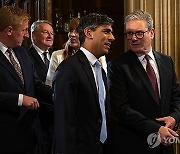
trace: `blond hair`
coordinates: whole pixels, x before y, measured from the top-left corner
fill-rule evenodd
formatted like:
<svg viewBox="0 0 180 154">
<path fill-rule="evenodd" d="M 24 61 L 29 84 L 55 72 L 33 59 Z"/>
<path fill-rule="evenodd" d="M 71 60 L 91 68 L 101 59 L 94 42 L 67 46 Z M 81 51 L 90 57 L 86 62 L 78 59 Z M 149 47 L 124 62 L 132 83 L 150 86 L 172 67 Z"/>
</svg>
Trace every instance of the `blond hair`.
<svg viewBox="0 0 180 154">
<path fill-rule="evenodd" d="M 28 22 L 30 19 L 30 15 L 28 13 L 16 6 L 5 6 L 1 8 L 0 9 L 0 31 L 3 31 L 6 27 L 11 26 L 15 28 L 18 27 L 21 22 Z"/>
</svg>

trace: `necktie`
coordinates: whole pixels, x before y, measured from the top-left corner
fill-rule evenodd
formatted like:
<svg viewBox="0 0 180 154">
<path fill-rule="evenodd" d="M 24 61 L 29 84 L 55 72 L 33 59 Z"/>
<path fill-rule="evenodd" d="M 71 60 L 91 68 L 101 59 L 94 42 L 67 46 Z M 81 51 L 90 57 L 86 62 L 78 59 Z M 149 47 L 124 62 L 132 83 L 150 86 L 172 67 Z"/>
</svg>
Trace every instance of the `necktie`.
<svg viewBox="0 0 180 154">
<path fill-rule="evenodd" d="M 22 71 L 20 67 L 16 61 L 15 60 L 12 54 L 12 49 L 7 49 L 7 51 L 9 55 L 9 59 L 14 68 L 22 82 L 24 85 L 24 81 Z"/>
<path fill-rule="evenodd" d="M 146 71 L 150 80 L 154 90 L 156 97 L 156 98 L 159 104 L 159 92 L 158 88 L 157 79 L 153 68 L 150 63 L 149 59 L 150 59 L 149 55 L 145 55 L 145 58 L 147 62 L 146 69 Z"/>
<path fill-rule="evenodd" d="M 104 88 L 104 84 L 102 76 L 102 70 L 101 65 L 99 61 L 96 61 L 95 65 L 96 73 L 96 77 L 98 86 L 99 102 L 100 107 L 102 115 L 102 124 L 100 136 L 100 140 L 103 144 L 104 143 L 107 137 L 106 119 L 105 110 L 105 97 L 104 99 L 105 93 Z"/>
<path fill-rule="evenodd" d="M 44 52 L 43 54 L 44 58 L 44 62 L 47 68 L 49 67 L 49 61 L 47 57 L 48 52 Z"/>
</svg>

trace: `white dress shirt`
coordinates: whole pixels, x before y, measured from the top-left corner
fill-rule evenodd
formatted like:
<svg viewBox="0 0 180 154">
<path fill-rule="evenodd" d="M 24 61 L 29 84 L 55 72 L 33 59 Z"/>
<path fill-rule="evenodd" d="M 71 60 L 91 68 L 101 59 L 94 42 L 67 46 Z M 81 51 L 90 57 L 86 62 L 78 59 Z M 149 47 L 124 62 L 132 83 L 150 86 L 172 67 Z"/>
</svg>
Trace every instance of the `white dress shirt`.
<svg viewBox="0 0 180 154">
<path fill-rule="evenodd" d="M 157 64 L 155 58 L 153 54 L 152 49 L 148 52 L 148 54 L 150 58 L 149 60 L 152 67 L 153 67 L 157 80 L 158 87 L 159 93 L 159 97 L 160 95 L 160 83 L 159 72 Z M 145 55 L 139 54 L 137 54 L 138 58 L 143 66 L 146 71 L 147 60 L 146 62 Z"/>
<path fill-rule="evenodd" d="M 0 44 L 0 50 L 5 56 L 9 61 L 11 63 L 7 52 L 6 52 L 8 48 L 9 47 L 6 47 L 1 41 Z M 23 94 L 19 94 L 18 102 L 18 106 L 22 106 L 23 98 Z M 17 58 L 14 52 L 12 50 L 12 54 L 15 60 L 18 64 L 20 68 L 21 68 L 21 67 Z"/>
</svg>

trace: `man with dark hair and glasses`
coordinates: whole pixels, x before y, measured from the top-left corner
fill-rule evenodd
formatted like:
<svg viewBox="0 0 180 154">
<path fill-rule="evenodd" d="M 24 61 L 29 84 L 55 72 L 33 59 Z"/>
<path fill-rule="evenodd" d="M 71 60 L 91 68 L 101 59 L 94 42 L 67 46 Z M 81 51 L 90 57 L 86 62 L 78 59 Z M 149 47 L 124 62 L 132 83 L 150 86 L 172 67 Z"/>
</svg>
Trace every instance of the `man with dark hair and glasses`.
<svg viewBox="0 0 180 154">
<path fill-rule="evenodd" d="M 118 119 L 116 133 L 116 137 L 113 137 L 114 141 L 112 149 L 113 149 L 115 154 L 119 153 L 132 154 L 173 154 L 173 147 L 170 141 L 179 135 L 176 132 L 180 119 L 180 88 L 176 76 L 175 71 L 171 57 L 165 55 L 152 49 L 151 43 L 154 36 L 153 20 L 150 14 L 141 10 L 133 12 L 126 16 L 125 21 L 125 34 L 130 47 L 129 51 L 120 57 L 108 64 L 108 81 L 110 92 L 111 105 L 114 116 Z"/>
</svg>

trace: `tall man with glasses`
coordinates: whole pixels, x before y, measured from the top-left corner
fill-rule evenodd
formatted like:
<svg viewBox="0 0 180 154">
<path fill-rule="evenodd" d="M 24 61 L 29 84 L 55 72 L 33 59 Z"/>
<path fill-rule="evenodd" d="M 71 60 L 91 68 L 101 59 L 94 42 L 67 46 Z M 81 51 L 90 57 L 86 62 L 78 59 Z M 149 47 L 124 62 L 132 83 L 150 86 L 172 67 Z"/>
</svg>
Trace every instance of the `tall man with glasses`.
<svg viewBox="0 0 180 154">
<path fill-rule="evenodd" d="M 53 52 L 51 47 L 52 47 L 54 39 L 54 32 L 52 26 L 52 25 L 49 21 L 45 20 L 36 20 L 31 26 L 31 38 L 32 44 L 30 48 L 28 50 L 32 61 L 36 70 L 38 77 L 42 80 L 40 81 L 45 82 L 47 73 L 48 70 L 50 57 L 52 53 Z M 43 140 L 42 147 L 40 147 L 40 151 L 41 150 L 43 154 L 49 154 L 51 150 L 52 133 L 53 119 L 53 106 L 46 100 L 38 100 L 41 102 L 41 106 L 39 109 L 39 114 L 42 128 L 43 132 Z"/>
<path fill-rule="evenodd" d="M 125 27 L 127 40 L 130 48 L 125 54 L 108 64 L 108 81 L 110 93 L 112 111 L 118 120 L 116 130 L 116 136 L 111 138 L 115 140 L 112 148 L 115 151 L 111 153 L 113 154 L 121 153 L 128 154 L 173 154 L 173 145 L 169 142 L 179 135 L 176 132 L 180 119 L 180 88 L 176 76 L 175 71 L 171 57 L 165 55 L 152 49 L 151 43 L 154 36 L 153 20 L 150 14 L 141 10 L 135 11 L 126 16 L 125 21 Z"/>
</svg>

